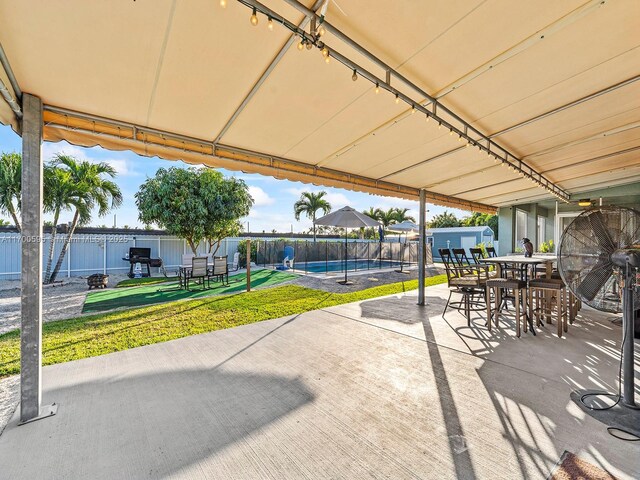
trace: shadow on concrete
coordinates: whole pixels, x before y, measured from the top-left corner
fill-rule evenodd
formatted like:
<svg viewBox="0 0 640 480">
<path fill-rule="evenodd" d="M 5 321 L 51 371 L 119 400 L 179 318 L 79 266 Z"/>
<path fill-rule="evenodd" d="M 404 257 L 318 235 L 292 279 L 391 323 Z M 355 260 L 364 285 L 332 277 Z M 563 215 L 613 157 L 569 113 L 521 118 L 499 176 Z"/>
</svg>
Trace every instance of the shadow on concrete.
<svg viewBox="0 0 640 480">
<path fill-rule="evenodd" d="M 232 371 L 217 367 L 212 369 L 189 369 L 134 375 L 105 376 L 99 380 L 71 384 L 67 387 L 46 391 L 46 397 L 57 400 L 61 407 L 55 419 L 41 421 L 17 428 L 15 415 L 0 440 L 0 465 L 4 465 L 2 476 L 6 478 L 40 478 L 45 471 L 49 478 L 162 478 L 179 472 L 232 445 L 236 446 L 237 465 L 227 465 L 237 469 L 256 461 L 250 438 L 262 429 L 313 400 L 314 396 L 300 379 Z M 225 479 L 224 465 L 215 475 Z"/>
</svg>

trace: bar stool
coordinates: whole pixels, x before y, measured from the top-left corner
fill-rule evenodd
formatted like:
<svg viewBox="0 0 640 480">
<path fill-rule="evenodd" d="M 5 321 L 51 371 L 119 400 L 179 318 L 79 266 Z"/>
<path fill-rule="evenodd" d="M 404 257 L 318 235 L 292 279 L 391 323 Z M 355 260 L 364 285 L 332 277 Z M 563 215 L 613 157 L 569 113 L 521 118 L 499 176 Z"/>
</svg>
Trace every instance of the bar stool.
<svg viewBox="0 0 640 480">
<path fill-rule="evenodd" d="M 546 317 L 548 323 L 552 323 L 551 319 L 553 308 L 555 302 L 555 308 L 557 328 L 557 334 L 560 339 L 563 333 L 568 331 L 568 319 L 573 316 L 570 313 L 568 291 L 564 283 L 561 279 L 547 278 L 543 279 L 534 279 L 529 282 L 528 296 L 530 317 L 537 320 L 537 326 L 542 324 L 541 318 Z"/>
<path fill-rule="evenodd" d="M 569 322 L 569 324 L 573 324 L 576 317 L 582 306 L 582 304 L 579 298 L 575 296 L 571 290 L 567 288 L 568 298 Z M 556 270 L 552 272 L 551 277 L 553 279 L 562 280 L 559 272 Z M 565 286 L 566 289 L 566 283 Z"/>
<path fill-rule="evenodd" d="M 500 278 L 496 277 L 488 280 L 486 284 L 487 298 L 487 326 L 491 332 L 491 321 L 494 315 L 496 327 L 499 325 L 499 316 L 501 312 L 503 302 L 499 302 L 498 298 L 500 290 L 508 290 L 510 289 L 514 291 L 514 296 L 516 327 L 516 334 L 519 338 L 521 334 L 521 327 L 520 322 L 522 322 L 525 333 L 528 331 L 527 318 L 526 296 L 527 282 L 514 278 Z M 495 312 L 491 311 L 491 293 L 492 289 L 495 301 Z M 521 303 L 524 305 L 521 310 Z"/>
</svg>

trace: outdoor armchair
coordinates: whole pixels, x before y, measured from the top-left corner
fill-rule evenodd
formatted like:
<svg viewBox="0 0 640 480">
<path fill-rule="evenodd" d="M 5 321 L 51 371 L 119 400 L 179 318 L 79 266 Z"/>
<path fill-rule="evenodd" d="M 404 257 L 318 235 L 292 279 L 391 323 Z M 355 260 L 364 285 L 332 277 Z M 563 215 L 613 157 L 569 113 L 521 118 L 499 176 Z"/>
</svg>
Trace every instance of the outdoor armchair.
<svg viewBox="0 0 640 480">
<path fill-rule="evenodd" d="M 208 268 L 208 257 L 204 257 L 193 257 L 191 260 L 191 269 L 185 271 L 185 285 L 187 290 L 189 290 L 191 280 L 195 280 L 200 279 L 203 289 L 210 287 L 210 280 Z M 205 287 L 205 282 L 207 282 L 207 287 Z"/>
<path fill-rule="evenodd" d="M 215 280 L 219 279 L 224 285 L 229 285 L 228 276 L 228 272 L 229 272 L 227 260 L 228 260 L 228 256 L 217 256 L 213 258 L 213 265 L 211 273 Z"/>
</svg>

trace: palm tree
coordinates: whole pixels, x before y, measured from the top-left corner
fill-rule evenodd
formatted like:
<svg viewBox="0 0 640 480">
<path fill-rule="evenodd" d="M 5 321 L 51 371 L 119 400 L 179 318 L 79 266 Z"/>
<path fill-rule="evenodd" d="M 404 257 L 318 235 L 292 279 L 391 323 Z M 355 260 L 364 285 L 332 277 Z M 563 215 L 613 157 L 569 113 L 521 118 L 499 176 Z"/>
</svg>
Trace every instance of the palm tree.
<svg viewBox="0 0 640 480">
<path fill-rule="evenodd" d="M 362 212 L 364 214 L 375 220 L 379 220 L 378 215 L 378 211 L 379 210 L 374 207 L 369 207 L 369 209 Z M 371 231 L 371 238 L 375 239 L 376 237 L 376 232 L 375 227 L 371 227 L 369 230 Z M 362 233 L 364 234 L 365 229 L 361 229 Z"/>
<path fill-rule="evenodd" d="M 415 218 L 406 213 L 410 210 L 407 208 L 399 209 L 401 208 L 395 208 L 394 211 L 394 218 L 396 223 L 401 223 L 407 221 L 409 221 L 415 223 Z"/>
<path fill-rule="evenodd" d="M 71 174 L 67 169 L 58 168 L 52 164 L 48 164 L 44 166 L 44 209 L 46 212 L 53 213 L 53 222 L 46 222 L 51 224 L 52 227 L 45 274 L 45 283 L 50 283 L 51 275 L 51 270 L 55 247 L 57 231 L 56 227 L 58 223 L 60 214 L 63 210 L 71 210 L 76 209 L 80 215 L 79 224 L 87 223 L 90 219 L 90 212 L 85 201 L 85 195 L 86 191 L 82 189 L 82 185 L 77 185 L 72 179 Z"/>
<path fill-rule="evenodd" d="M 376 211 L 376 219 L 382 224 L 385 229 L 394 223 L 398 223 L 396 219 L 397 215 L 395 208 L 391 208 L 386 211 L 378 208 Z"/>
<path fill-rule="evenodd" d="M 17 153 L 2 153 L 0 157 L 0 213 L 7 214 L 11 217 L 18 231 L 21 231 L 21 225 L 18 217 L 18 213 L 20 206 L 21 184 L 21 155 Z"/>
<path fill-rule="evenodd" d="M 322 210 L 325 215 L 331 211 L 331 205 L 323 198 L 326 194 L 325 190 L 317 193 L 309 192 L 302 192 L 302 193 L 298 201 L 294 204 L 294 212 L 296 220 L 300 220 L 301 214 L 305 213 L 308 218 L 312 219 L 313 223 L 313 235 L 314 243 L 316 240 L 316 227 L 315 223 L 316 219 L 316 214 L 318 210 Z"/>
<path fill-rule="evenodd" d="M 102 176 L 113 178 L 117 175 L 115 169 L 108 164 L 103 162 L 95 164 L 85 161 L 79 161 L 71 156 L 58 154 L 54 160 L 54 166 L 69 171 L 70 179 L 82 193 L 80 203 L 75 208 L 75 212 L 61 251 L 54 269 L 48 281 L 54 282 L 66 253 L 73 234 L 78 225 L 87 221 L 88 216 L 93 208 L 97 206 L 99 216 L 103 216 L 113 209 L 119 207 L 122 202 L 122 194 L 116 183 Z"/>
</svg>

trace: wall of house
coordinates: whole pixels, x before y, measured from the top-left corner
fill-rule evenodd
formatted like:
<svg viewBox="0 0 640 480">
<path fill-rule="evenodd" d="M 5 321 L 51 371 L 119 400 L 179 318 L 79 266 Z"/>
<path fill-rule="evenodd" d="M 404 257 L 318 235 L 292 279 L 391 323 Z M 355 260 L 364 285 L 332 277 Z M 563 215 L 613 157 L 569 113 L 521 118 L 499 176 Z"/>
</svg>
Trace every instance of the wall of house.
<svg viewBox="0 0 640 480">
<path fill-rule="evenodd" d="M 517 204 L 512 206 L 498 208 L 500 239 L 498 253 L 504 255 L 514 252 L 515 248 L 520 247 L 520 239 L 515 238 L 515 225 L 516 209 L 527 212 L 527 233 L 537 251 L 542 242 L 555 238 L 555 202 L 544 202 L 540 203 Z M 585 210 L 577 204 L 578 200 L 584 198 L 590 199 L 594 205 L 598 205 L 601 197 L 603 205 L 614 205 L 623 206 L 640 210 L 640 182 L 621 186 L 604 188 L 572 194 L 571 204 L 558 203 L 558 213 L 578 213 Z M 545 238 L 537 238 L 537 216 L 543 216 L 546 220 Z"/>
</svg>

